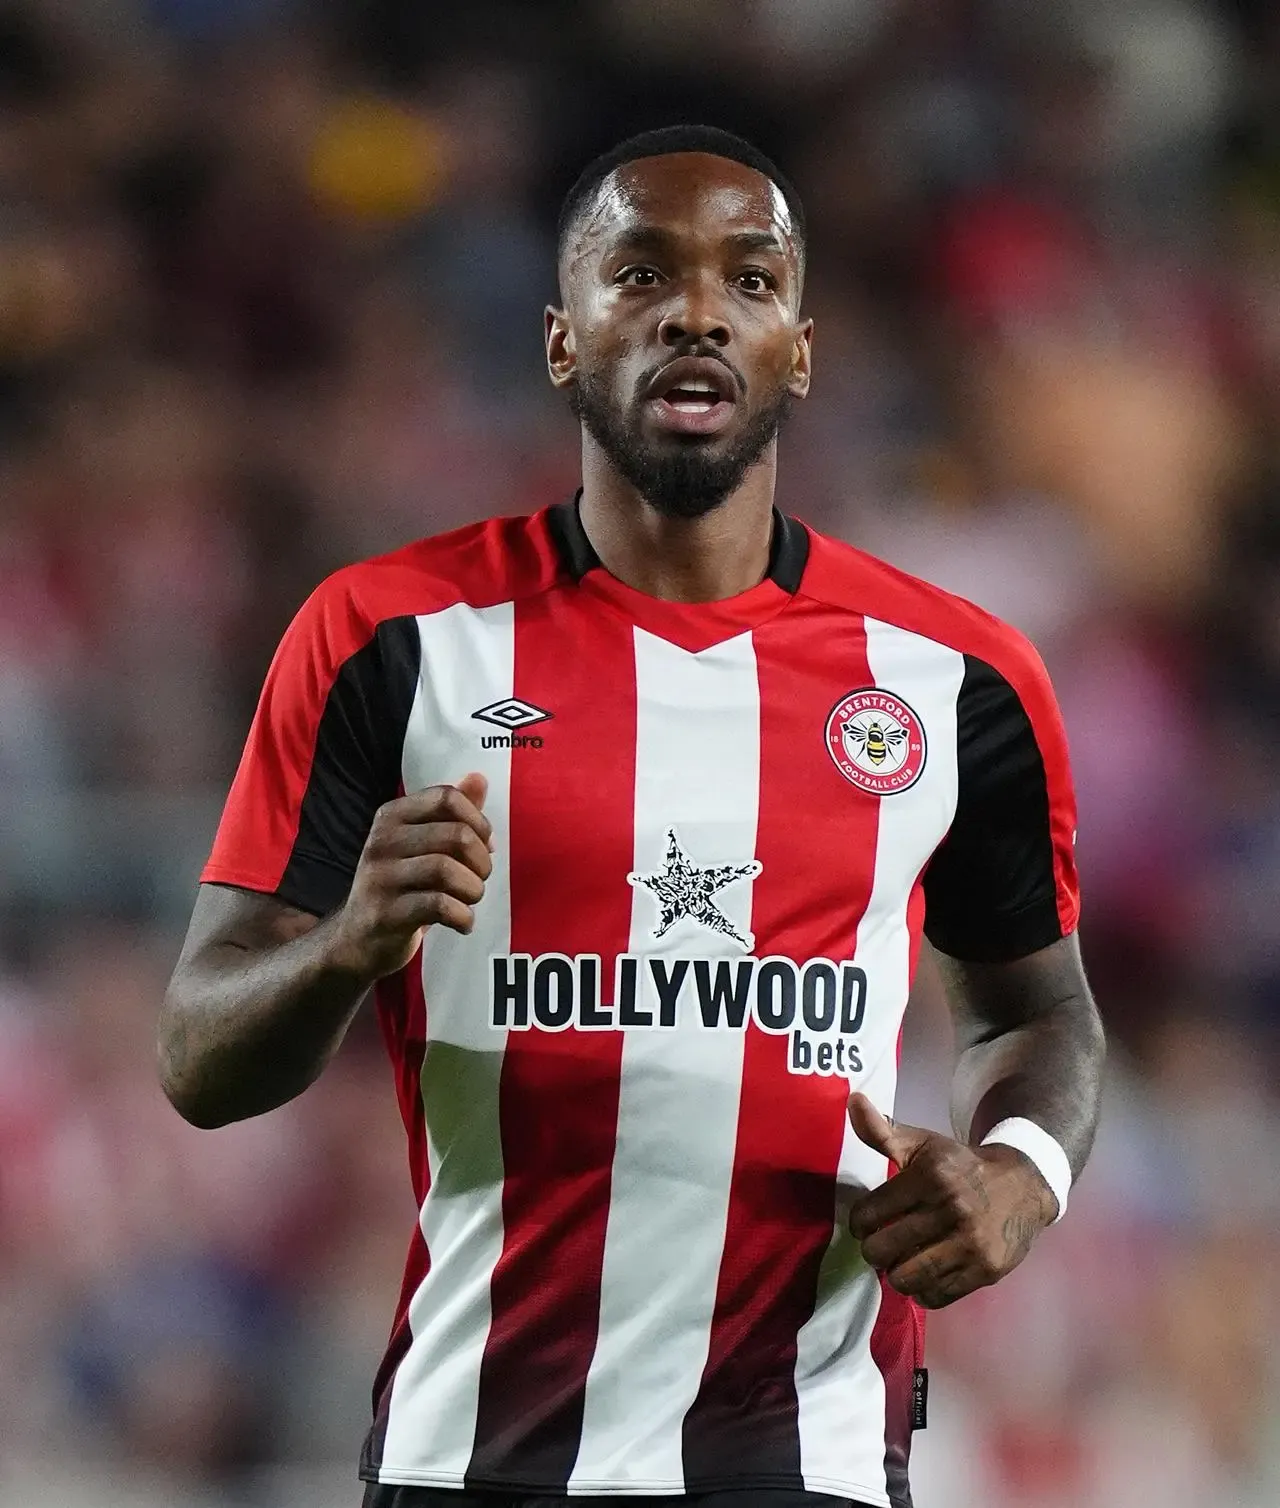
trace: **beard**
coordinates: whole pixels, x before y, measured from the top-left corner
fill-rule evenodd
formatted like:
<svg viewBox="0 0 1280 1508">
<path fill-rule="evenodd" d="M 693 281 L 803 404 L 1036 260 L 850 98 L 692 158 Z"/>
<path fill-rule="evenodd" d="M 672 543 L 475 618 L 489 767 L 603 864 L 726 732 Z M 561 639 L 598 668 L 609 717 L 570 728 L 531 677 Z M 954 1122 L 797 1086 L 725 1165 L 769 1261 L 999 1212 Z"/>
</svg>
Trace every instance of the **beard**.
<svg viewBox="0 0 1280 1508">
<path fill-rule="evenodd" d="M 695 519 L 713 510 L 738 488 L 748 471 L 758 463 L 790 413 L 793 398 L 785 388 L 773 394 L 726 451 L 714 455 L 696 440 L 681 441 L 674 437 L 664 447 L 645 440 L 637 426 L 628 426 L 619 406 L 611 401 L 604 384 L 593 374 L 579 371 L 577 381 L 569 391 L 570 406 L 617 470 L 658 513 L 670 518 Z"/>
</svg>

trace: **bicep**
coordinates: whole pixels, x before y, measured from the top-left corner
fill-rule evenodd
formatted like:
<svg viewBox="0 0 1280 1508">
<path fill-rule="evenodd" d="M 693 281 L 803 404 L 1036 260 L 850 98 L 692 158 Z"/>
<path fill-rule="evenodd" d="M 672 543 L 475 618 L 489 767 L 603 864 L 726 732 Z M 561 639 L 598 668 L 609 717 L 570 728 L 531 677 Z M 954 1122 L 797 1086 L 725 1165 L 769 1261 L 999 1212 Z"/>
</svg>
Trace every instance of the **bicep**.
<svg viewBox="0 0 1280 1508">
<path fill-rule="evenodd" d="M 175 975 L 196 966 L 225 949 L 249 954 L 263 952 L 307 934 L 319 923 L 320 918 L 312 912 L 298 908 L 276 895 L 213 883 L 200 885 Z"/>
<path fill-rule="evenodd" d="M 956 1028 L 958 1044 L 962 1049 L 1083 1005 L 1092 1011 L 1092 1001 L 1086 977 L 1077 933 L 1073 933 L 1018 959 L 999 962 L 978 962 L 936 953 L 938 968 Z"/>
</svg>

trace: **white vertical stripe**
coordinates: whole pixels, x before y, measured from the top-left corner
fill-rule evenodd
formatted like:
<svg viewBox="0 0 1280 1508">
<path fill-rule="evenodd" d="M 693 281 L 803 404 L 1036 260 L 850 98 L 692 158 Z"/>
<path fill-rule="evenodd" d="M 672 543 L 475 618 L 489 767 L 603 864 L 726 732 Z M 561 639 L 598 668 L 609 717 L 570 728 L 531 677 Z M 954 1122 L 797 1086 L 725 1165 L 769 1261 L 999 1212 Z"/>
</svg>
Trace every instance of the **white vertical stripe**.
<svg viewBox="0 0 1280 1508">
<path fill-rule="evenodd" d="M 926 765 L 918 781 L 906 791 L 881 798 L 872 893 L 858 932 L 856 958 L 868 975 L 868 1017 L 862 1046 L 864 1072 L 849 1081 L 887 1113 L 892 1113 L 897 1083 L 896 1045 L 910 987 L 910 941 L 906 906 L 916 877 L 952 822 L 957 800 L 956 705 L 964 670 L 963 655 L 931 640 L 870 618 L 865 620 L 868 660 L 875 685 L 904 699 L 922 720 L 927 740 Z M 810 1491 L 832 1481 L 858 1484 L 884 1501 L 884 1386 L 870 1351 L 870 1336 L 880 1304 L 879 1285 L 847 1229 L 848 1203 L 858 1190 L 883 1183 L 887 1160 L 859 1142 L 847 1125 L 840 1159 L 837 1222 L 820 1272 L 818 1301 L 813 1316 L 800 1331 L 796 1371 L 802 1471 Z"/>
<path fill-rule="evenodd" d="M 494 868 L 468 938 L 442 927 L 429 931 L 421 965 L 427 1009 L 427 1048 L 422 1076 L 431 1185 L 419 1216 L 431 1259 L 430 1271 L 409 1305 L 412 1343 L 394 1379 L 383 1457 L 385 1479 L 412 1472 L 435 1479 L 465 1472 L 474 1444 L 480 1369 L 491 1319 L 490 1276 L 502 1250 L 502 1158 L 497 1090 L 507 1033 L 487 1025 L 490 957 L 510 950 L 510 880 L 507 850 L 511 749 L 481 749 L 481 736 L 496 731 L 472 719 L 472 712 L 514 692 L 514 609 L 510 603 L 482 609 L 459 605 L 418 620 L 422 649 L 420 681 L 405 740 L 403 774 L 406 792 L 455 781 L 472 770 L 487 775 L 489 787 L 485 808 L 495 830 Z"/>
<path fill-rule="evenodd" d="M 628 1029 L 623 1048 L 617 1142 L 603 1266 L 599 1338 L 587 1380 L 582 1440 L 569 1490 L 678 1491 L 683 1489 L 682 1421 L 698 1390 L 708 1350 L 733 1172 L 745 1033 L 703 1028 L 689 977 L 674 1030 Z M 755 856 L 759 784 L 759 689 L 752 638 L 747 633 L 695 655 L 638 628 L 635 632 L 637 703 L 634 871 L 648 875 L 663 868 L 670 828 L 694 865 L 749 865 Z M 653 937 L 659 914 L 652 894 L 639 884 L 634 889 L 629 952 L 655 957 L 743 958 L 746 947 L 694 920 L 680 920 L 661 940 Z M 713 899 L 744 937 L 750 932 L 752 879 L 746 876 L 727 885 Z M 657 1010 L 652 988 L 644 1003 Z"/>
</svg>

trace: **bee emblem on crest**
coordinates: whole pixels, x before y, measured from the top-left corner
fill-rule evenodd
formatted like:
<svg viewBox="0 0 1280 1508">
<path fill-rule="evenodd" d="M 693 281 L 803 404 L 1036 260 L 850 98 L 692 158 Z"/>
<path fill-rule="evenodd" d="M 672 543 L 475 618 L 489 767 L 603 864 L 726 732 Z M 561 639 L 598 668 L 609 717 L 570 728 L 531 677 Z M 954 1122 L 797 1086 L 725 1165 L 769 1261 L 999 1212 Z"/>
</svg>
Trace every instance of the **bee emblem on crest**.
<svg viewBox="0 0 1280 1508">
<path fill-rule="evenodd" d="M 870 686 L 847 693 L 832 710 L 826 725 L 826 747 L 837 769 L 852 784 L 866 793 L 881 796 L 896 794 L 913 786 L 923 772 L 926 755 L 926 739 L 923 725 L 914 710 L 897 695 Z"/>
</svg>

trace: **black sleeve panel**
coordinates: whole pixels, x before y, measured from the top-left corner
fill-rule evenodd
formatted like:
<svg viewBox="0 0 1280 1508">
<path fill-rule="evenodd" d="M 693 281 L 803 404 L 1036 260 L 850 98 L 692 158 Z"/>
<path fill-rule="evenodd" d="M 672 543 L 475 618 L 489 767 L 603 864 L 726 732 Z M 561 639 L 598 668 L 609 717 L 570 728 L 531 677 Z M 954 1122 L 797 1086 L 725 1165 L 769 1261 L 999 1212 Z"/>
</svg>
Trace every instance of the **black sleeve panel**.
<svg viewBox="0 0 1280 1508">
<path fill-rule="evenodd" d="M 343 663 L 328 694 L 320 721 L 310 775 L 301 807 L 297 837 L 276 893 L 289 904 L 323 917 L 344 902 L 377 808 L 397 795 L 400 784 L 403 743 L 419 675 L 420 643 L 416 620 L 408 616 L 384 620 L 368 643 Z"/>
<path fill-rule="evenodd" d="M 1058 907 L 1048 788 L 1043 758 L 1028 714 L 1012 685 L 988 662 L 965 655 L 965 671 L 957 707 L 959 799 L 953 824 L 923 876 L 926 901 L 925 934 L 936 948 L 953 957 L 973 961 L 1005 961 L 1025 956 L 1063 937 Z"/>
</svg>

